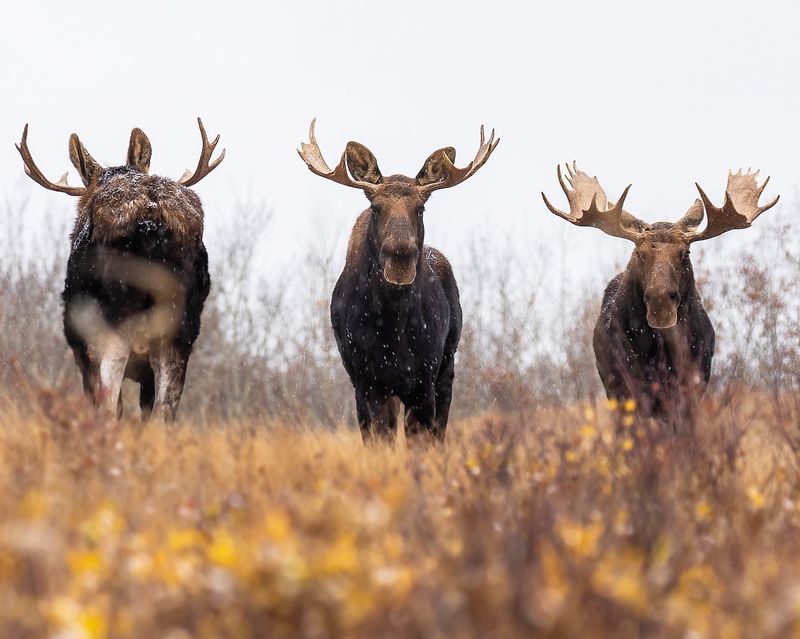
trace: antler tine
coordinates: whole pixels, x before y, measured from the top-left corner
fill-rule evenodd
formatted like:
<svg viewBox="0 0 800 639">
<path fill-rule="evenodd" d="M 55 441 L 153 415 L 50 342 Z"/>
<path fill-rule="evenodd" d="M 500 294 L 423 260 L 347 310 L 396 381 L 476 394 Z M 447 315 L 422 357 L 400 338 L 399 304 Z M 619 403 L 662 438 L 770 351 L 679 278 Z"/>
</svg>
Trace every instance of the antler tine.
<svg viewBox="0 0 800 639">
<path fill-rule="evenodd" d="M 54 183 L 47 179 L 35 163 L 33 159 L 27 144 L 28 124 L 24 126 L 20 144 L 14 144 L 23 159 L 25 173 L 36 182 L 47 189 L 68 194 L 68 195 L 79 196 L 83 195 L 86 191 L 86 187 L 74 187 L 69 185 L 67 181 L 68 173 L 64 173 L 58 182 Z"/>
<path fill-rule="evenodd" d="M 735 173 L 729 171 L 724 203 L 721 208 L 714 205 L 701 187 L 696 183 L 708 220 L 705 229 L 688 234 L 688 239 L 693 242 L 712 238 L 731 230 L 747 228 L 760 214 L 776 205 L 779 200 L 780 196 L 776 196 L 773 200 L 762 206 L 757 203 L 770 180 L 768 176 L 759 187 L 757 180 L 760 170 L 753 173 L 749 167 L 745 174 L 741 169 Z"/>
<path fill-rule="evenodd" d="M 322 177 L 343 185 L 364 190 L 372 193 L 377 186 L 373 183 L 355 180 L 350 175 L 346 166 L 346 150 L 342 155 L 339 162 L 334 170 L 330 169 L 323 157 L 315 136 L 315 128 L 316 118 L 313 118 L 310 125 L 308 143 L 301 142 L 301 148 L 296 151 L 312 172 Z"/>
<path fill-rule="evenodd" d="M 495 141 L 495 130 L 492 129 L 488 142 L 485 138 L 485 133 L 484 126 L 481 124 L 480 133 L 480 141 L 479 148 L 474 159 L 465 167 L 461 169 L 457 168 L 451 161 L 447 154 L 443 154 L 443 160 L 447 167 L 446 175 L 445 179 L 439 182 L 435 182 L 423 187 L 423 191 L 429 193 L 435 190 L 456 186 L 470 177 L 487 162 L 494 150 L 500 142 L 500 137 Z"/>
<path fill-rule="evenodd" d="M 557 216 L 576 224 L 576 219 L 582 217 L 583 211 L 579 208 L 577 217 L 558 209 L 550 203 L 545 193 L 541 192 L 542 197 L 548 209 Z M 571 213 L 575 213 L 572 203 L 571 195 L 573 195 L 565 182 L 561 169 L 560 163 L 557 167 L 557 175 L 560 186 L 567 197 L 571 207 Z M 566 179 L 572 187 L 573 185 L 572 180 L 573 174 L 568 162 L 565 165 L 570 176 Z"/>
<path fill-rule="evenodd" d="M 213 142 L 209 143 L 206 131 L 202 122 L 201 118 L 197 118 L 201 135 L 202 143 L 201 154 L 197 166 L 193 174 L 187 169 L 177 182 L 187 187 L 193 186 L 217 167 L 223 161 L 226 152 L 225 148 L 214 161 L 209 164 L 220 138 L 218 134 Z"/>
<path fill-rule="evenodd" d="M 553 206 L 542 191 L 542 197 L 548 209 L 557 216 L 577 226 L 591 226 L 597 228 L 610 235 L 635 241 L 639 238 L 643 223 L 624 210 L 623 206 L 631 185 L 627 186 L 616 204 L 609 208 L 607 197 L 596 177 L 591 178 L 584 172 L 578 169 L 574 161 L 571 168 L 568 162 L 565 166 L 569 177 L 565 179 L 570 183 L 571 189 L 567 186 L 559 164 L 557 168 L 558 179 L 570 205 L 570 212 L 567 213 Z"/>
</svg>

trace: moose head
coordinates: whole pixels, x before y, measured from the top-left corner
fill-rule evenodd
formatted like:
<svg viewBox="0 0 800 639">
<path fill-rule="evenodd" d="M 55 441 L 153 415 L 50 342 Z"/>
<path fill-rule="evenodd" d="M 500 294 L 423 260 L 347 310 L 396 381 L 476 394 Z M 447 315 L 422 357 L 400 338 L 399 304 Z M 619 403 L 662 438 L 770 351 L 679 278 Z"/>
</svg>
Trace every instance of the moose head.
<svg viewBox="0 0 800 639">
<path fill-rule="evenodd" d="M 610 202 L 595 176 L 591 178 L 574 164 L 568 165 L 566 182 L 559 165 L 557 172 L 560 184 L 569 201 L 570 213 L 555 208 L 542 192 L 543 201 L 551 212 L 574 225 L 595 227 L 609 235 L 633 241 L 635 248 L 626 270 L 626 275 L 641 293 L 648 325 L 655 329 L 668 329 L 677 323 L 679 306 L 694 285 L 689 249 L 693 242 L 710 239 L 731 230 L 747 228 L 760 214 L 774 206 L 778 202 L 779 196 L 763 206 L 758 206 L 758 201 L 769 180 L 759 186 L 757 182 L 758 171 L 729 173 L 723 207 L 715 206 L 700 186 L 696 185 L 700 195 L 680 220 L 674 223 L 662 222 L 648 224 L 622 209 L 631 185 L 627 186 L 616 204 Z M 698 230 L 706 215 L 708 222 L 704 230 Z"/>
<path fill-rule="evenodd" d="M 456 152 L 453 147 L 441 148 L 430 155 L 414 178 L 401 175 L 383 176 L 374 155 L 368 148 L 357 142 L 349 142 L 336 168 L 331 170 L 323 158 L 314 134 L 315 120 L 311 123 L 308 143 L 301 143 L 300 156 L 313 173 L 343 185 L 361 189 L 369 200 L 372 214 L 368 236 L 370 245 L 387 283 L 400 286 L 410 285 L 415 281 L 418 261 L 421 257 L 424 234 L 423 215 L 425 204 L 433 191 L 452 187 L 466 180 L 485 164 L 499 142 L 495 139 L 493 130 L 487 142 L 482 126 L 480 133 L 480 145 L 474 160 L 462 169 L 454 165 Z"/>
</svg>

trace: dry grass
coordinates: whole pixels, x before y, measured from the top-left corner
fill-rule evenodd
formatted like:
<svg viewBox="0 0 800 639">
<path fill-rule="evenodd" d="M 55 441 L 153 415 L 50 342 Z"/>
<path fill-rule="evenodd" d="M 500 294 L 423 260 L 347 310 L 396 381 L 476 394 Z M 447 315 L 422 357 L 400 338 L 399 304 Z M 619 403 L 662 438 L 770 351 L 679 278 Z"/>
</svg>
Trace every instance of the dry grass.
<svg viewBox="0 0 800 639">
<path fill-rule="evenodd" d="M 268 281 L 258 274 L 257 229 L 265 227 L 264 207 L 242 205 L 212 263 L 214 284 L 190 367 L 178 425 L 105 422 L 88 410 L 61 330 L 59 297 L 66 260 L 63 234 L 35 232 L 37 252 L 27 252 L 20 239 L 25 202 L 0 206 L 6 228 L 0 278 L 0 639 L 251 637 L 680 637 L 800 637 L 800 306 L 795 295 L 800 279 L 796 215 L 733 259 L 709 252 L 696 258 L 698 280 L 717 331 L 718 347 L 703 419 L 695 437 L 673 438 L 625 413 L 625 432 L 615 437 L 605 406 L 594 406 L 600 393 L 589 340 L 603 281 L 583 293 L 562 285 L 548 252 L 524 255 L 479 244 L 459 272 L 465 316 L 450 429 L 445 447 L 365 447 L 342 423 L 353 423 L 352 393 L 332 340 L 326 304 L 339 262 L 312 254 L 286 280 Z"/>
<path fill-rule="evenodd" d="M 243 422 L 203 426 L 99 422 L 80 398 L 44 393 L 30 416 L 6 412 L 0 419 L 0 623 L 6 637 L 172 638 L 199 637 L 784 637 L 800 634 L 800 474 L 791 446 L 798 415 L 778 424 L 769 403 L 756 396 L 709 409 L 696 439 L 678 439 L 653 432 L 653 424 L 633 424 L 619 437 L 612 436 L 606 409 L 598 417 L 590 407 L 479 417 L 452 424 L 445 447 L 364 447 L 353 430 L 305 431 L 300 424 Z"/>
</svg>

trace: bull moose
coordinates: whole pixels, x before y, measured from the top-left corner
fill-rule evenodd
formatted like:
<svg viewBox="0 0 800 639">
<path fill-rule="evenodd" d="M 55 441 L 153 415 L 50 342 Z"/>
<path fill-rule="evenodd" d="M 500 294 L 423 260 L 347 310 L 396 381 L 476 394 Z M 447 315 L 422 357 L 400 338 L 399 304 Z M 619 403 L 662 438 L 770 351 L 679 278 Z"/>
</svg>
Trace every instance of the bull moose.
<svg viewBox="0 0 800 639">
<path fill-rule="evenodd" d="M 316 140 L 312 120 L 308 143 L 302 143 L 299 154 L 313 173 L 343 185 L 363 190 L 371 206 L 359 215 L 350 236 L 345 265 L 333 291 L 330 310 L 332 326 L 345 369 L 354 387 L 358 422 L 365 443 L 378 439 L 394 441 L 400 402 L 405 406 L 405 429 L 408 437 L 428 432 L 437 442 L 444 439 L 451 402 L 455 355 L 461 334 L 462 318 L 458 288 L 450 264 L 441 252 L 424 244 L 423 215 L 428 198 L 435 190 L 453 187 L 469 178 L 485 164 L 499 142 L 492 133 L 487 142 L 481 126 L 480 145 L 474 160 L 463 168 L 455 168 L 455 148 L 446 147 L 431 153 L 414 179 L 401 175 L 383 176 L 374 155 L 363 144 L 349 142 L 337 166 L 332 171 L 324 160 Z"/>
<path fill-rule="evenodd" d="M 126 164 L 105 168 L 90 155 L 75 133 L 69 139 L 69 156 L 83 183 L 82 187 L 68 185 L 66 173 L 57 183 L 49 181 L 35 164 L 27 145 L 28 125 L 24 128 L 19 149 L 27 175 L 44 188 L 79 197 L 63 294 L 65 335 L 82 375 L 84 391 L 95 405 L 113 415 L 122 412 L 120 394 L 123 377 L 140 383 L 140 406 L 143 416 L 174 420 L 183 388 L 188 359 L 199 332 L 202 309 L 210 287 L 207 252 L 203 243 L 203 211 L 199 197 L 190 188 L 222 162 L 226 151 L 211 161 L 219 136 L 210 144 L 201 120 L 197 118 L 203 145 L 196 170 L 174 180 L 149 174 L 152 147 L 145 133 L 136 127 L 131 133 Z"/>
<path fill-rule="evenodd" d="M 545 204 L 552 213 L 574 225 L 595 227 L 609 235 L 633 241 L 635 248 L 625 270 L 612 279 L 605 290 L 600 313 L 594 329 L 593 343 L 598 371 L 609 399 L 619 401 L 634 400 L 641 414 L 660 418 L 671 423 L 675 430 L 682 424 L 693 426 L 695 408 L 710 378 L 715 339 L 713 326 L 705 311 L 695 284 L 689 250 L 693 242 L 710 239 L 731 230 L 747 228 L 762 213 L 775 205 L 779 197 L 760 207 L 758 201 L 769 180 L 758 186 L 758 172 L 729 173 L 724 203 L 721 208 L 714 205 L 700 186 L 696 185 L 700 196 L 678 222 L 644 223 L 623 209 L 630 184 L 615 204 L 609 202 L 596 177 L 591 178 L 574 164 L 567 165 L 569 188 L 558 166 L 558 179 L 569 201 L 570 213 L 556 209 L 542 192 Z M 698 230 L 705 214 L 708 220 L 705 230 Z"/>
</svg>

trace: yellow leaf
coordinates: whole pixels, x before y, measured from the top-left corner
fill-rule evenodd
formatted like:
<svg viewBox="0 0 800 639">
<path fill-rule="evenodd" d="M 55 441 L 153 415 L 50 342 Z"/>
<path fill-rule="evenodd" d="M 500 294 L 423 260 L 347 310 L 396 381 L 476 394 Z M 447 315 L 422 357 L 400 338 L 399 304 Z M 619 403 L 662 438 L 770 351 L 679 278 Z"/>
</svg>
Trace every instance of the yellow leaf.
<svg viewBox="0 0 800 639">
<path fill-rule="evenodd" d="M 211 543 L 207 551 L 208 560 L 213 563 L 224 567 L 231 568 L 235 566 L 238 562 L 239 558 L 235 540 L 227 530 L 219 530 L 214 535 Z"/>
<path fill-rule="evenodd" d="M 754 486 L 750 486 L 747 491 L 747 495 L 751 505 L 753 509 L 758 510 L 762 509 L 765 502 L 765 498 L 763 494 Z"/>
<path fill-rule="evenodd" d="M 631 398 L 624 401 L 623 407 L 626 413 L 633 413 L 636 409 L 637 404 L 635 400 Z"/>
<path fill-rule="evenodd" d="M 265 528 L 266 534 L 272 541 L 282 541 L 288 538 L 291 532 L 290 522 L 286 514 L 280 511 L 273 511 L 267 514 L 265 522 Z"/>
<path fill-rule="evenodd" d="M 695 514 L 697 519 L 702 522 L 706 522 L 709 521 L 713 513 L 711 508 L 705 499 L 701 499 L 697 504 L 695 510 Z"/>
</svg>

